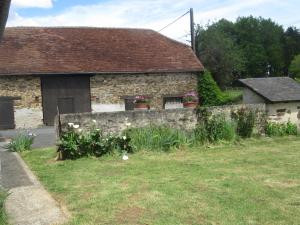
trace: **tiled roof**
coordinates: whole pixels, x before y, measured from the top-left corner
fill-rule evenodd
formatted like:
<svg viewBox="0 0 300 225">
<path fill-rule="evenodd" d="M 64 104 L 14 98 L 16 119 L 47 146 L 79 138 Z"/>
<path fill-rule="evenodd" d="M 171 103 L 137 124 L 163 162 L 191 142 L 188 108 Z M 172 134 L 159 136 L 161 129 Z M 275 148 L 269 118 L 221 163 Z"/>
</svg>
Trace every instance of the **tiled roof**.
<svg viewBox="0 0 300 225">
<path fill-rule="evenodd" d="M 96 28 L 64 28 L 21 27 L 17 28 L 6 28 L 3 40 L 0 44 L 0 75 L 35 74 L 47 74 L 112 73 L 140 73 L 163 72 L 185 72 L 200 71 L 204 68 L 189 46 L 183 44 L 168 38 L 152 30 L 138 29 Z"/>
<path fill-rule="evenodd" d="M 283 102 L 300 101 L 300 84 L 294 80 L 290 78 L 286 77 L 271 77 L 269 78 L 256 78 L 240 79 L 239 81 L 244 85 L 249 88 L 253 91 L 267 100 L 271 102 Z"/>
</svg>

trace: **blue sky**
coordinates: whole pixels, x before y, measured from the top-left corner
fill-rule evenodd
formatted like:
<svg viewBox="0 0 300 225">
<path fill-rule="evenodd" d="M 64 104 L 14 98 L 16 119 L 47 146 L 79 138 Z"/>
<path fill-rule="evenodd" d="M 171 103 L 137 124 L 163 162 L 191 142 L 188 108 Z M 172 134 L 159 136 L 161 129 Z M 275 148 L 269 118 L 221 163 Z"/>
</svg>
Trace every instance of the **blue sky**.
<svg viewBox="0 0 300 225">
<path fill-rule="evenodd" d="M 123 27 L 146 28 L 159 30 L 167 24 L 193 7 L 195 12 L 195 23 L 205 25 L 221 18 L 225 18 L 232 21 L 241 16 L 253 15 L 272 19 L 285 27 L 290 26 L 296 26 L 300 28 L 300 4 L 299 0 L 209 0 L 145 0 L 143 1 L 133 0 L 35 0 L 12 0 L 12 6 L 8 23 L 8 26 L 82 26 L 105 27 Z M 177 40 L 184 42 L 188 39 L 189 27 L 189 16 L 185 17 L 167 29 L 165 29 L 162 33 Z"/>
</svg>

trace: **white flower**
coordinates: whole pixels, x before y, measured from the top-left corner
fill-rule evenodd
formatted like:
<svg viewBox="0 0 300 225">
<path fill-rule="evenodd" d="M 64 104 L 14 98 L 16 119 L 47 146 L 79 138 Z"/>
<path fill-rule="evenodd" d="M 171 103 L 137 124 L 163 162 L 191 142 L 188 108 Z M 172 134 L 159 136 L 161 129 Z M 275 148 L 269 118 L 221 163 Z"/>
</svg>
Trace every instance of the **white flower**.
<svg viewBox="0 0 300 225">
<path fill-rule="evenodd" d="M 129 158 L 125 153 L 122 158 L 124 161 L 127 161 Z"/>
<path fill-rule="evenodd" d="M 132 126 L 131 125 L 131 123 L 127 122 L 125 125 L 128 127 Z"/>
<path fill-rule="evenodd" d="M 73 125 L 74 128 L 77 129 L 81 126 L 78 125 Z"/>
<path fill-rule="evenodd" d="M 96 131 L 100 131 L 99 127 L 98 129 L 97 127 Z"/>
<path fill-rule="evenodd" d="M 81 134 L 82 130 L 83 129 L 78 129 L 78 133 L 79 131 Z"/>
<path fill-rule="evenodd" d="M 74 125 L 74 123 L 68 123 L 69 128 L 70 127 L 73 127 Z"/>
<path fill-rule="evenodd" d="M 96 124 L 98 122 L 96 120 L 92 120 L 92 122 Z"/>
<path fill-rule="evenodd" d="M 123 140 L 126 140 L 128 138 L 125 136 L 123 136 Z"/>
</svg>

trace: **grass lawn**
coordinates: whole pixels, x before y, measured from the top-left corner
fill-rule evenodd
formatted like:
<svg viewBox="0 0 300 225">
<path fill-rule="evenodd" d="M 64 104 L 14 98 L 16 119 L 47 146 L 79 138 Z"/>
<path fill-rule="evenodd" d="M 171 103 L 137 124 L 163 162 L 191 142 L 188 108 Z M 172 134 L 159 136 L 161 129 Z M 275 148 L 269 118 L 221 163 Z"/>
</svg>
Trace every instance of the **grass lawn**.
<svg viewBox="0 0 300 225">
<path fill-rule="evenodd" d="M 0 189 L 0 225 L 5 225 L 9 224 L 7 222 L 7 218 L 5 212 L 4 206 L 4 202 L 7 196 L 7 194 L 3 191 Z"/>
<path fill-rule="evenodd" d="M 224 99 L 224 103 L 229 104 L 235 104 L 242 103 L 242 89 L 228 89 L 223 92 Z"/>
<path fill-rule="evenodd" d="M 295 225 L 300 223 L 300 137 L 287 137 L 274 139 L 268 138 L 247 140 L 235 145 L 213 146 L 209 148 L 201 148 L 190 150 L 180 150 L 169 153 L 149 152 L 142 152 L 131 155 L 129 161 L 123 161 L 117 156 L 112 156 L 99 159 L 86 158 L 75 161 L 55 162 L 54 157 L 55 153 L 53 149 L 39 150 L 23 153 L 22 156 L 46 187 L 59 202 L 66 205 L 72 215 L 72 219 L 69 224 L 107 224 L 114 225 L 131 224 L 150 224 L 165 225 L 188 224 L 226 224 L 230 225 L 247 224 Z"/>
</svg>

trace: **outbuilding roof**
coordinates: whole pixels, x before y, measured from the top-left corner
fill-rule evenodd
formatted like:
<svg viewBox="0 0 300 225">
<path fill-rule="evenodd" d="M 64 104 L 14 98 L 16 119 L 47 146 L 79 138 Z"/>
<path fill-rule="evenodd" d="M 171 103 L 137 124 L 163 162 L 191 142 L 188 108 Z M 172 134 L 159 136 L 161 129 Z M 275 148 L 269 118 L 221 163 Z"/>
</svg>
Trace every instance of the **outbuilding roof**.
<svg viewBox="0 0 300 225">
<path fill-rule="evenodd" d="M 268 78 L 256 78 L 240 79 L 239 81 L 244 85 L 265 99 L 269 101 L 274 103 L 279 102 L 285 102 L 300 101 L 300 84 L 296 81 L 288 77 L 272 77 Z"/>
<path fill-rule="evenodd" d="M 18 27 L 16 28 L 6 28 L 2 42 L 0 44 L 0 75 L 52 74 L 85 74 L 108 73 L 146 73 L 169 72 L 190 72 L 203 70 L 203 66 L 189 46 L 173 40 L 162 35 L 155 31 L 142 29 L 96 28 L 68 28 L 64 27 L 56 28 L 28 27 Z"/>
</svg>

